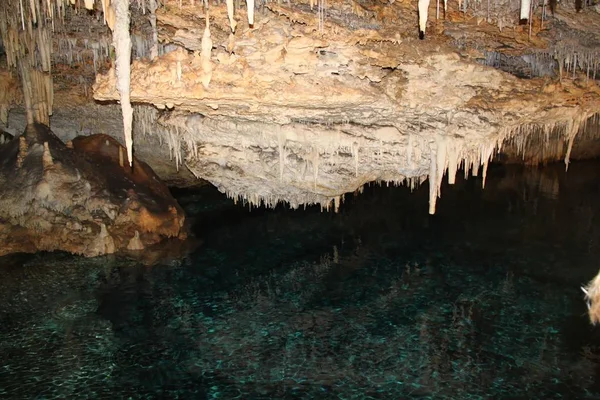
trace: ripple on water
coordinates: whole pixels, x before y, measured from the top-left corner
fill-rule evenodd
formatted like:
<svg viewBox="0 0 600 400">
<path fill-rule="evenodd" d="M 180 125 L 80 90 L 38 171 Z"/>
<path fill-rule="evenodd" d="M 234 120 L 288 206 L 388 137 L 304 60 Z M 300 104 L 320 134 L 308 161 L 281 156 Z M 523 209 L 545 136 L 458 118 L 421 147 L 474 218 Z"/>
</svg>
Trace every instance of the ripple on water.
<svg viewBox="0 0 600 400">
<path fill-rule="evenodd" d="M 69 295 L 56 303 L 51 312 L 52 318 L 58 321 L 71 321 L 88 316 L 93 313 L 98 309 L 99 303 L 97 299 L 88 295 Z"/>
</svg>

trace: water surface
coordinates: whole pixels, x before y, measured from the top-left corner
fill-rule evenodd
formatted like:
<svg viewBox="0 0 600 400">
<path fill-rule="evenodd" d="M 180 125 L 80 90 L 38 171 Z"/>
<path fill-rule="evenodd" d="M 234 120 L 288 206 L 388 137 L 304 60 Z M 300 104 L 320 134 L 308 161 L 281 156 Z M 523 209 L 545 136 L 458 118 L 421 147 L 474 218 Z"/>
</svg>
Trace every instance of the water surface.
<svg viewBox="0 0 600 400">
<path fill-rule="evenodd" d="M 561 165 L 539 169 L 492 167 L 483 191 L 480 178 L 458 181 L 455 186 L 444 185 L 436 216 L 427 215 L 427 184 L 412 193 L 407 188 L 370 186 L 361 195 L 347 197 L 339 213 L 321 213 L 319 208 L 295 211 L 279 207 L 275 210 L 253 209 L 231 202 L 211 187 L 174 192 L 194 223 L 193 230 L 204 243 L 190 255 L 168 257 L 152 263 L 132 257 L 116 256 L 88 259 L 57 253 L 0 257 L 0 398 L 59 398 L 306 399 L 437 399 L 600 398 L 600 331 L 589 325 L 580 287 L 594 276 L 600 266 L 600 163 L 572 163 L 567 175 Z"/>
</svg>

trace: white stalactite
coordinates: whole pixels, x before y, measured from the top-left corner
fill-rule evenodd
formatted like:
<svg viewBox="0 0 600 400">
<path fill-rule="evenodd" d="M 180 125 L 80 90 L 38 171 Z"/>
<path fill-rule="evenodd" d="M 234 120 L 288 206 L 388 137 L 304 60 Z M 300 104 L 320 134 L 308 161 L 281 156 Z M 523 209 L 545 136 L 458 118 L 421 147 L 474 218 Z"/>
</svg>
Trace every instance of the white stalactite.
<svg viewBox="0 0 600 400">
<path fill-rule="evenodd" d="M 564 160 L 565 166 L 567 172 L 570 162 L 570 156 L 575 138 L 578 133 L 581 126 L 588 117 L 585 115 L 583 115 L 578 118 L 574 120 L 568 125 L 567 130 L 567 135 L 568 145 Z"/>
<path fill-rule="evenodd" d="M 437 149 L 431 148 L 430 159 L 429 184 L 429 214 L 435 214 L 436 204 L 438 195 L 437 184 Z"/>
<path fill-rule="evenodd" d="M 132 124 L 133 118 L 133 110 L 130 101 L 130 78 L 131 72 L 130 68 L 131 56 L 131 39 L 129 29 L 130 24 L 129 5 L 129 0 L 113 0 L 111 6 L 114 7 L 115 19 L 113 34 L 113 44 L 115 48 L 116 56 L 116 63 L 117 89 L 119 93 L 123 118 L 125 141 L 129 163 L 132 167 L 133 155 Z"/>
<path fill-rule="evenodd" d="M 210 60 L 211 56 L 213 43 L 211 38 L 209 20 L 209 15 L 207 10 L 206 15 L 206 25 L 201 44 L 201 53 L 202 79 L 202 83 L 204 88 L 208 88 L 210 81 L 212 77 L 212 65 Z"/>
<path fill-rule="evenodd" d="M 247 5 L 248 21 L 250 26 L 252 27 L 254 24 L 254 10 L 255 4 L 254 0 L 247 0 Z"/>
<path fill-rule="evenodd" d="M 150 49 L 150 57 L 153 61 L 158 55 L 158 35 L 157 31 L 156 18 L 157 0 L 149 0 L 149 8 L 150 14 L 149 18 L 152 30 L 152 45 Z"/>
<path fill-rule="evenodd" d="M 226 0 L 228 17 L 229 18 L 230 26 L 232 33 L 235 33 L 235 28 L 236 30 L 237 23 L 234 18 L 234 1 L 232 0 Z"/>
<path fill-rule="evenodd" d="M 457 171 L 461 161 L 459 157 L 458 144 L 454 141 L 449 143 L 447 148 L 448 176 L 448 184 L 455 184 L 456 180 Z"/>
<path fill-rule="evenodd" d="M 443 178 L 444 173 L 448 166 L 448 159 L 447 155 L 448 153 L 448 140 L 445 136 L 438 135 L 436 140 L 437 144 L 436 159 L 437 165 L 436 169 L 437 173 L 436 180 L 437 193 L 438 197 L 441 197 L 441 186 Z"/>
<path fill-rule="evenodd" d="M 428 10 L 430 2 L 430 0 L 419 0 L 418 3 L 419 23 L 420 37 L 423 38 L 425 34 L 428 17 Z"/>
<path fill-rule="evenodd" d="M 530 17 L 531 0 L 521 0 L 520 15 L 520 19 L 524 20 L 522 19 L 528 20 Z"/>
</svg>

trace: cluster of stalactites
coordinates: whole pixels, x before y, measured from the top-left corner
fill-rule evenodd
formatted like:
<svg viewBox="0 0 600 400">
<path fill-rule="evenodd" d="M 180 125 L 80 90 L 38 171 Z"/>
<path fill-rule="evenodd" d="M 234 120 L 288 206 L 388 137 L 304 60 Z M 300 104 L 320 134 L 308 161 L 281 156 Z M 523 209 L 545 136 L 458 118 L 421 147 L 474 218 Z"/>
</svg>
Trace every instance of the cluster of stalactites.
<svg viewBox="0 0 600 400">
<path fill-rule="evenodd" d="M 597 49 L 579 48 L 576 46 L 568 46 L 559 44 L 554 51 L 554 56 L 558 62 L 560 79 L 570 78 L 575 79 L 578 71 L 586 75 L 586 82 L 590 79 L 596 80 L 597 73 L 600 67 L 600 53 Z"/>
<path fill-rule="evenodd" d="M 11 0 L 6 0 L 0 15 L 0 31 L 6 53 L 8 67 L 20 75 L 22 84 L 24 100 L 28 123 L 38 122 L 48 125 L 53 106 L 53 90 L 51 70 L 52 31 L 55 12 L 62 10 L 63 2 L 58 7 L 56 3 L 38 0 L 23 1 Z"/>
<path fill-rule="evenodd" d="M 523 125 L 516 128 L 507 133 L 498 144 L 498 150 L 502 149 L 503 144 L 510 143 L 516 147 L 517 153 L 524 157 L 532 147 L 541 147 L 538 158 L 529 159 L 528 162 L 532 164 L 538 164 L 543 162 L 547 159 L 558 159 L 562 157 L 564 161 L 566 170 L 568 170 L 572 150 L 574 142 L 577 136 L 587 132 L 594 132 L 594 139 L 598 130 L 598 126 L 600 119 L 600 114 L 589 112 L 587 113 L 583 112 L 567 121 L 562 121 L 540 125 L 536 124 Z M 558 135 L 558 138 L 562 138 L 566 144 L 566 148 L 562 147 L 562 142 L 557 144 L 554 135 Z M 539 140 L 540 137 L 544 139 Z"/>
</svg>

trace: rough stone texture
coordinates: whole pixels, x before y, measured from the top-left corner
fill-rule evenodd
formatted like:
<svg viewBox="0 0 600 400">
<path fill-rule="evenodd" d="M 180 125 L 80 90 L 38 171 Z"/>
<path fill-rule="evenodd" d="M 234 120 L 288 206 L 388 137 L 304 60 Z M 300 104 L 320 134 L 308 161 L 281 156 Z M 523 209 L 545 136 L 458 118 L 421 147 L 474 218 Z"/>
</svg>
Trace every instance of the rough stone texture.
<svg viewBox="0 0 600 400">
<path fill-rule="evenodd" d="M 600 18 L 598 7 L 586 7 L 577 13 L 573 3 L 561 3 L 554 14 L 541 18 L 543 7 L 534 7 L 531 25 L 518 26 L 519 0 L 451 3 L 436 17 L 436 3 L 431 1 L 425 40 L 417 41 L 417 18 L 415 1 L 296 1 L 285 4 L 266 2 L 257 7 L 253 28 L 248 25 L 245 3 L 238 3 L 231 19 L 224 4 L 210 4 L 208 12 L 201 2 L 165 0 L 156 12 L 159 57 L 149 61 L 152 34 L 144 2 L 132 2 L 132 34 L 134 62 L 132 66 L 131 99 L 141 105 L 134 116 L 136 154 L 148 161 L 160 176 L 177 185 L 188 184 L 196 178 L 207 179 L 228 195 L 255 203 L 285 201 L 294 206 L 315 202 L 327 207 L 340 203 L 344 195 L 373 180 L 415 185 L 430 178 L 430 212 L 434 211 L 441 181 L 445 173 L 452 182 L 459 166 L 474 174 L 484 171 L 495 152 L 505 152 L 502 159 L 535 162 L 598 154 L 586 143 L 596 140 L 584 123 L 600 109 L 600 92 L 596 79 L 600 57 Z M 105 132 L 120 138 L 122 125 L 116 112 L 110 120 L 80 112 L 90 100 L 72 104 L 75 90 L 83 99 L 90 95 L 91 78 L 98 73 L 93 96 L 104 103 L 90 106 L 100 116 L 118 99 L 114 69 L 107 70 L 112 61 L 109 31 L 103 24 L 101 8 L 97 1 L 94 16 L 67 8 L 54 44 L 55 114 L 50 121 L 62 139 L 72 136 L 73 129 L 61 122 L 76 119 L 93 132 Z M 212 46 L 202 47 L 208 19 Z"/>
<path fill-rule="evenodd" d="M 527 26 L 500 32 L 496 26 L 470 20 L 450 10 L 447 21 L 432 24 L 431 34 L 440 33 L 447 27 L 448 35 L 417 42 L 406 18 L 410 14 L 409 3 L 395 3 L 387 9 L 357 5 L 351 9 L 346 3 L 328 1 L 329 17 L 321 24 L 303 2 L 287 6 L 267 4 L 251 30 L 240 14 L 235 35 L 230 35 L 226 7 L 210 7 L 213 44 L 209 84 L 199 53 L 205 25 L 202 8 L 190 6 L 177 7 L 171 2 L 157 13 L 160 39 L 184 47 L 151 61 L 139 60 L 132 64 L 132 101 L 149 103 L 165 111 L 159 119 L 154 113 L 136 121 L 151 127 L 157 122 L 165 127 L 159 134 L 168 139 L 179 153 L 175 158 L 199 177 L 207 179 L 228 195 L 255 203 L 273 204 L 283 199 L 295 207 L 305 203 L 339 204 L 342 196 L 373 180 L 416 183 L 430 177 L 430 212 L 434 211 L 442 176 L 447 172 L 451 182 L 461 164 L 476 174 L 481 166 L 485 169 L 491 156 L 506 140 L 518 136 L 525 138 L 533 132 L 559 132 L 571 145 L 582 124 L 600 108 L 600 91 L 588 71 L 597 69 L 591 58 L 569 61 L 576 79 L 564 79 L 559 83 L 546 77 L 526 80 L 482 64 L 483 48 L 515 43 L 509 55 L 514 57 L 555 44 L 537 24 L 530 39 Z M 100 100 L 117 100 L 114 70 L 97 77 L 93 95 Z M 573 27 L 563 21 L 578 17 L 567 10 L 555 29 L 568 30 Z M 599 19 L 594 10 L 588 10 L 584 18 Z M 562 67 L 571 53 L 560 53 Z M 567 149 L 560 156 L 569 158 Z"/>
<path fill-rule="evenodd" d="M 140 250 L 170 237 L 185 238 L 184 219 L 182 210 L 166 188 L 148 166 L 137 160 L 133 171 L 127 167 L 120 167 L 123 148 L 113 139 L 103 134 L 77 139 L 65 145 L 47 127 L 40 125 L 29 125 L 24 134 L 0 146 L 0 244 L 0 255 L 17 252 L 28 252 L 60 250 L 90 256 L 112 253 L 123 250 Z"/>
<path fill-rule="evenodd" d="M 100 104 L 89 101 L 83 101 L 74 93 L 58 92 L 56 98 L 58 104 L 50 120 L 52 130 L 64 143 L 79 136 L 86 136 L 94 134 L 108 134 L 123 144 L 123 128 L 119 105 L 113 104 Z M 199 181 L 185 168 L 179 168 L 171 157 L 169 150 L 158 135 L 152 135 L 150 131 L 145 135 L 140 132 L 136 137 L 135 154 L 137 158 L 146 162 L 161 179 L 166 184 L 170 186 L 183 187 L 201 184 L 205 181 Z M 26 122 L 25 114 L 22 108 L 17 107 L 12 109 L 9 115 L 9 128 L 5 128 L 7 132 L 16 136 L 25 130 Z"/>
<path fill-rule="evenodd" d="M 18 84 L 14 76 L 6 71 L 0 70 L 0 124 L 6 125 L 8 121 L 9 110 L 13 105 L 21 102 L 21 95 Z"/>
</svg>

